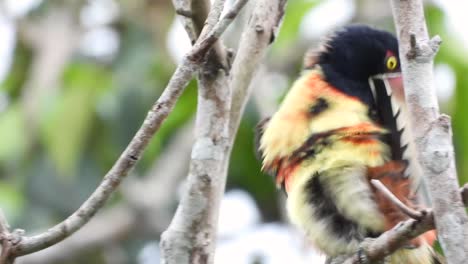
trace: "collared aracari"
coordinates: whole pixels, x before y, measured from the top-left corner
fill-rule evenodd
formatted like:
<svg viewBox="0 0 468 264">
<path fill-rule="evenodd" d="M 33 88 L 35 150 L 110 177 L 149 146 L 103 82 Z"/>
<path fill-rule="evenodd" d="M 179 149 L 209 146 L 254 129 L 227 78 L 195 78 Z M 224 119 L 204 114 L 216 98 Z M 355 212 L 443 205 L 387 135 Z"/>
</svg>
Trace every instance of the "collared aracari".
<svg viewBox="0 0 468 264">
<path fill-rule="evenodd" d="M 351 25 L 336 31 L 323 41 L 319 49 L 306 56 L 304 72 L 291 88 L 276 113 L 259 124 L 257 128 L 257 146 L 263 165 L 262 169 L 274 175 L 278 185 L 284 187 L 287 194 L 287 211 L 291 222 L 304 232 L 310 242 L 330 257 L 358 252 L 360 243 L 366 238 L 378 236 L 408 218 L 370 184 L 370 179 L 378 179 L 403 202 L 413 208 L 422 204 L 416 192 L 421 184 L 414 170 L 408 170 L 408 132 L 404 130 L 404 94 L 401 75 L 397 39 L 390 33 L 361 25 Z M 436 232 L 430 231 L 413 240 L 387 258 L 385 263 L 430 264 L 439 263 L 432 247 Z"/>
</svg>

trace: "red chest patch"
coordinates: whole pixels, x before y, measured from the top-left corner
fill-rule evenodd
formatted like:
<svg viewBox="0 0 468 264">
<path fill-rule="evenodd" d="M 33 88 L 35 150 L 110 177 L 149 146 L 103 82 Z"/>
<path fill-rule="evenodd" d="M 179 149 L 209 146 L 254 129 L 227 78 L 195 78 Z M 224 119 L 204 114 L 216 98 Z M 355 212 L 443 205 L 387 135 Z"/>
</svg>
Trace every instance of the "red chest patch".
<svg viewBox="0 0 468 264">
<path fill-rule="evenodd" d="M 288 192 L 291 185 L 291 180 L 294 173 L 297 168 L 298 168 L 299 164 L 298 162 L 285 162 L 284 160 L 280 160 L 277 164 L 278 164 L 278 169 L 276 177 L 276 184 L 279 186 L 283 184 L 284 184 L 286 191 L 287 192 Z"/>
</svg>

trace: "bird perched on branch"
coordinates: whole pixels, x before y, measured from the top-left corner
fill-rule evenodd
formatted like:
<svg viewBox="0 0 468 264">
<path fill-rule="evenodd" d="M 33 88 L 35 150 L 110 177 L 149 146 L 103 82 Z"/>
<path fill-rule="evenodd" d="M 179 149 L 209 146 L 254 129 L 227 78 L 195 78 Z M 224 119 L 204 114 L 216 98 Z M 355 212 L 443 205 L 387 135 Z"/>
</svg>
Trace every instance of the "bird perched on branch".
<svg viewBox="0 0 468 264">
<path fill-rule="evenodd" d="M 287 194 L 287 209 L 291 222 L 301 229 L 315 246 L 330 257 L 356 253 L 359 249 L 359 245 L 366 237 L 376 237 L 408 217 L 370 185 L 371 179 L 378 179 L 405 204 L 414 207 L 418 202 L 417 187 L 420 181 L 408 167 L 407 133 L 404 129 L 404 96 L 398 56 L 398 41 L 392 34 L 360 25 L 353 25 L 334 32 L 322 44 L 319 49 L 306 56 L 304 73 L 293 85 L 276 113 L 259 124 L 257 130 L 257 147 L 263 163 L 263 170 L 275 176 L 277 184 L 283 187 Z M 389 263 L 426 264 L 437 263 L 432 247 L 435 237 L 434 232 L 428 232 L 411 241 L 404 247 L 388 257 Z"/>
</svg>

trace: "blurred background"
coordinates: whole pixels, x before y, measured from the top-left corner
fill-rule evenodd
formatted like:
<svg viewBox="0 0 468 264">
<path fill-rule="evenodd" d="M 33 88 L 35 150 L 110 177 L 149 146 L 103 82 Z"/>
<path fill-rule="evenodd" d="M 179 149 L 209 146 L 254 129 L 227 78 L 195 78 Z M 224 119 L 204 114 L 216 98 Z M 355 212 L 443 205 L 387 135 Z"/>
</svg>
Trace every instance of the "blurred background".
<svg viewBox="0 0 468 264">
<path fill-rule="evenodd" d="M 22 0 L 0 0 L 0 205 L 13 227 L 25 229 L 29 234 L 43 230 L 57 223 L 73 212 L 90 194 L 136 132 L 151 105 L 159 96 L 180 59 L 190 46 L 186 33 L 175 16 L 171 0 L 96 0 L 92 1 Z M 230 166 L 226 195 L 222 203 L 216 261 L 223 264 L 323 263 L 324 258 L 310 247 L 295 230 L 289 227 L 283 213 L 284 196 L 274 185 L 270 177 L 260 172 L 260 165 L 254 155 L 253 132 L 257 122 L 274 111 L 294 79 L 300 72 L 303 55 L 308 48 L 316 46 L 322 36 L 337 27 L 350 23 L 364 23 L 394 32 L 389 1 L 361 0 L 290 0 L 280 33 L 253 83 L 255 87 L 237 136 Z M 192 82 L 134 170 L 104 209 L 83 229 L 59 246 L 27 258 L 19 259 L 19 263 L 159 263 L 158 240 L 160 234 L 167 226 L 176 207 L 187 171 L 192 139 L 192 125 L 197 103 L 197 84 Z M 431 35 L 439 34 L 444 42 L 436 58 L 435 71 L 437 91 L 442 112 L 452 115 L 459 181 L 468 182 L 468 109 L 464 107 L 468 100 L 468 16 L 468 2 L 452 0 L 425 1 L 426 16 Z M 252 4 L 251 2 L 224 36 L 225 46 L 235 49 Z"/>
</svg>

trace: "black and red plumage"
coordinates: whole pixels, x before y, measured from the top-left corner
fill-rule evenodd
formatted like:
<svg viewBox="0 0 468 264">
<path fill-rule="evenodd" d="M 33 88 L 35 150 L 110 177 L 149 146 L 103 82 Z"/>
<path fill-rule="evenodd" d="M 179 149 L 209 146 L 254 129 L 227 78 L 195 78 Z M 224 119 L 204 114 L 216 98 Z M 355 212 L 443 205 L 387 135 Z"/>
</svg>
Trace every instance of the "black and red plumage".
<svg viewBox="0 0 468 264">
<path fill-rule="evenodd" d="M 272 117 L 261 122 L 258 127 L 258 148 L 263 164 L 263 170 L 274 175 L 278 185 L 284 187 L 288 196 L 287 209 L 291 222 L 301 229 L 316 247 L 331 257 L 344 254 L 352 254 L 358 250 L 360 242 L 367 237 L 375 237 L 408 218 L 373 188 L 369 181 L 378 178 L 402 201 L 412 207 L 418 203 L 412 187 L 417 180 L 413 177 L 407 177 L 407 162 L 403 158 L 406 146 L 402 146 L 402 136 L 401 123 L 397 122 L 396 106 L 387 92 L 376 91 L 370 80 L 373 76 L 392 76 L 384 82 L 396 84 L 394 92 L 402 99 L 401 75 L 395 74 L 400 72 L 397 39 L 388 32 L 378 30 L 365 26 L 353 25 L 335 32 L 323 43 L 319 50 L 310 54 L 306 58 L 304 73 L 293 85 L 278 110 Z M 432 246 L 436 235 L 431 231 L 410 242 L 408 246 L 397 251 L 389 257 L 389 263 L 427 264 L 436 263 Z"/>
</svg>

